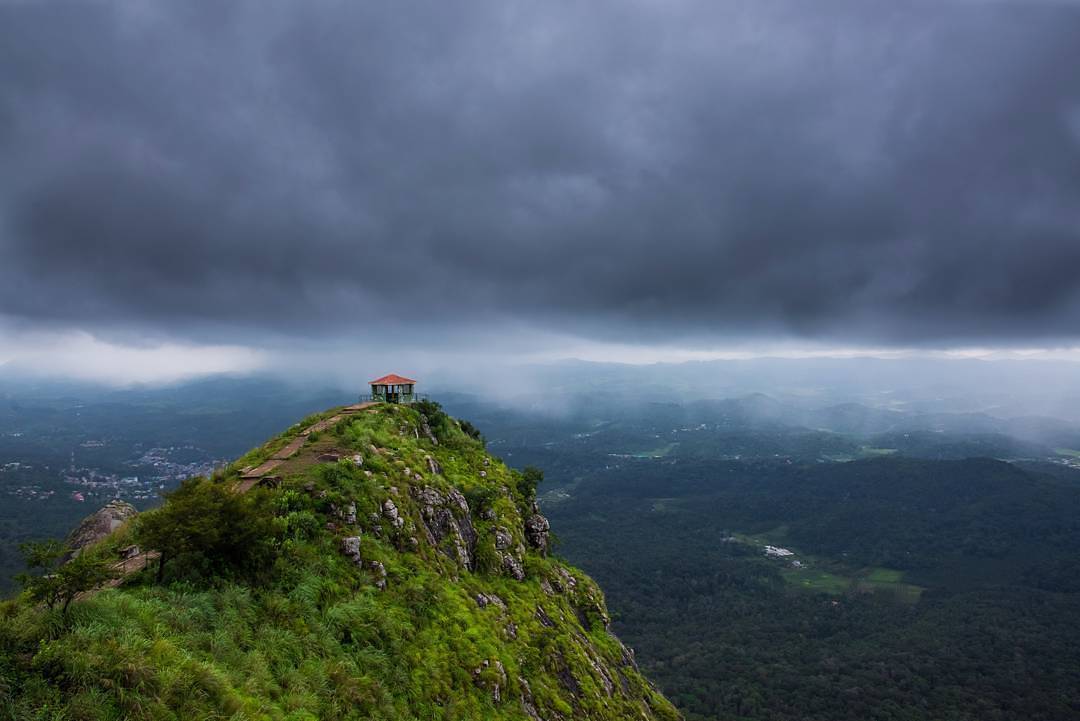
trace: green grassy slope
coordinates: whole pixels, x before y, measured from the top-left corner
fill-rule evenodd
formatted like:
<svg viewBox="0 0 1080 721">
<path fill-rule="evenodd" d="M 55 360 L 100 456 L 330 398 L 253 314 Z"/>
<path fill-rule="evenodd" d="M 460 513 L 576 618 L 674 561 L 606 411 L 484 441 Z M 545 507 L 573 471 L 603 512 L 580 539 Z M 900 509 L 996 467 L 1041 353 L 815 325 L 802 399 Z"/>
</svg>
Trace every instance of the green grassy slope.
<svg viewBox="0 0 1080 721">
<path fill-rule="evenodd" d="M 160 582 L 153 566 L 74 604 L 66 615 L 18 598 L 0 605 L 0 719 L 677 719 L 674 708 L 640 675 L 631 655 L 607 629 L 608 618 L 600 588 L 581 572 L 545 554 L 530 483 L 495 459 L 455 421 L 429 407 L 426 417 L 410 407 L 378 406 L 311 437 L 302 450 L 273 473 L 281 480 L 243 496 L 258 534 L 240 534 L 252 548 L 207 551 L 161 548 L 171 556 Z M 241 469 L 266 460 L 308 424 L 295 426 L 204 483 L 234 488 Z M 181 502 L 174 497 L 100 544 L 101 554 L 146 537 L 147 520 Z M 210 518 L 201 531 L 226 531 L 232 515 Z"/>
</svg>

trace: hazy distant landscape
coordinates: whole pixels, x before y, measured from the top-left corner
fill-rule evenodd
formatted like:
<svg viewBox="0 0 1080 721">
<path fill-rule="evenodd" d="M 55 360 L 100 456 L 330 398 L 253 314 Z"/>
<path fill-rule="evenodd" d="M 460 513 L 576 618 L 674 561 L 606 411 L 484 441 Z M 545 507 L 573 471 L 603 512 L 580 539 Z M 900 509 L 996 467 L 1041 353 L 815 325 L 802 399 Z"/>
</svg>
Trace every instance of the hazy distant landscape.
<svg viewBox="0 0 1080 721">
<path fill-rule="evenodd" d="M 876 717 L 1061 718 L 1080 708 L 1080 677 L 1072 654 L 1080 639 L 1072 621 L 1080 611 L 1080 571 L 1074 550 L 1080 543 L 1080 430 L 1070 419 L 1000 415 L 1000 409 L 1030 409 L 1033 401 L 1005 391 L 1011 370 L 971 364 L 976 372 L 1003 374 L 996 388 L 939 398 L 911 376 L 894 392 L 867 395 L 850 370 L 861 361 L 834 361 L 837 381 L 794 392 L 802 381 L 765 368 L 775 395 L 758 392 L 743 368 L 720 364 L 641 368 L 575 364 L 522 370 L 522 390 L 544 385 L 546 392 L 494 397 L 447 390 L 433 393 L 451 413 L 472 421 L 485 435 L 488 449 L 516 467 L 539 466 L 547 474 L 538 491 L 563 555 L 596 577 L 607 593 L 617 631 L 637 649 L 641 665 L 690 719 L 823 719 Z M 319 389 L 269 378 L 220 378 L 172 387 L 124 391 L 92 386 L 7 385 L 1 413 L 4 578 L 20 569 L 15 546 L 24 539 L 63 535 L 81 516 L 114 497 L 151 507 L 158 493 L 247 450 L 290 419 L 353 399 L 348 390 Z M 708 397 L 726 387 L 745 391 L 731 397 Z"/>
</svg>

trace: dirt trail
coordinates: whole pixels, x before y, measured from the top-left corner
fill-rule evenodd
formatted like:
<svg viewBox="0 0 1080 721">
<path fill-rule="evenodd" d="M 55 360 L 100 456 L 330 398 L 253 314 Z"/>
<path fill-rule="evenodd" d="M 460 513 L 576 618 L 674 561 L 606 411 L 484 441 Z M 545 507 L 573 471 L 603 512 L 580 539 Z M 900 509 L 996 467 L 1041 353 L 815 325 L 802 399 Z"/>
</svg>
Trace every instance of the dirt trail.
<svg viewBox="0 0 1080 721">
<path fill-rule="evenodd" d="M 310 435 L 330 428 L 347 417 L 377 405 L 380 402 L 362 402 L 342 408 L 340 412 L 332 417 L 316 423 L 301 432 L 298 436 L 260 465 L 242 470 L 240 482 L 233 488 L 239 493 L 245 493 L 260 482 L 264 477 L 298 452 L 308 440 Z M 84 598 L 99 591 L 120 585 L 126 577 L 143 570 L 153 561 L 160 557 L 160 552 L 156 551 L 143 552 L 114 564 L 113 569 L 117 572 L 117 576 L 99 587 L 80 596 Z"/>
<path fill-rule="evenodd" d="M 300 432 L 298 436 L 263 463 L 253 468 L 244 469 L 241 473 L 242 482 L 238 487 L 243 487 L 242 492 L 248 490 L 254 485 L 246 482 L 264 477 L 298 452 L 304 446 L 311 434 L 320 432 L 331 428 L 348 416 L 359 412 L 376 405 L 378 402 L 364 402 L 345 407 L 336 415 L 318 422 Z"/>
</svg>

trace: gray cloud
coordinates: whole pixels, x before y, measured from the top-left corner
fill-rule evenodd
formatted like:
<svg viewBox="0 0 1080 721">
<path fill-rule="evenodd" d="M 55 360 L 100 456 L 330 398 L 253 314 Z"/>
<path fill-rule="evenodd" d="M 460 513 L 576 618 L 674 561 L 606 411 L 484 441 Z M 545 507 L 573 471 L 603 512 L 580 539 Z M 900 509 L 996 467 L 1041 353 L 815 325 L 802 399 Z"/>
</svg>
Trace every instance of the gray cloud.
<svg viewBox="0 0 1080 721">
<path fill-rule="evenodd" d="M 401 324 L 441 337 L 482 326 L 532 328 L 623 342 L 700 342 L 761 336 L 897 344 L 1078 340 L 1080 330 L 1080 8 L 1056 4 L 832 1 L 520 3 L 494 1 L 465 3 L 243 2 L 8 4 L 0 12 L 0 314 L 30 324 L 199 340 L 324 337 Z"/>
</svg>

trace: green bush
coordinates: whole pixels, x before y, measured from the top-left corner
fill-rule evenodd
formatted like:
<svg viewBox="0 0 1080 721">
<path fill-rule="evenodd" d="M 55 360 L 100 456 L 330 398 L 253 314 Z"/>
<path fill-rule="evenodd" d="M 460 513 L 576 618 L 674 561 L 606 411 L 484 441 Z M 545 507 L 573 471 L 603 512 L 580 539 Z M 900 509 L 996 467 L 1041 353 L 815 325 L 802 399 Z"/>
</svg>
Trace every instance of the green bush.
<svg viewBox="0 0 1080 721">
<path fill-rule="evenodd" d="M 20 574 L 16 577 L 33 601 L 45 604 L 50 610 L 59 608 L 65 615 L 71 603 L 77 596 L 101 585 L 116 576 L 112 560 L 93 550 L 76 554 L 65 562 L 65 558 L 73 550 L 54 540 L 40 543 L 33 542 L 20 545 L 29 572 Z"/>
<path fill-rule="evenodd" d="M 141 546 L 160 552 L 157 577 L 159 582 L 165 579 L 167 569 L 174 577 L 196 580 L 220 575 L 245 577 L 253 580 L 272 563 L 278 540 L 278 529 L 266 492 L 259 488 L 243 495 L 234 492 L 227 484 L 211 482 L 204 478 L 194 478 L 183 482 L 177 489 L 166 495 L 166 504 L 141 516 L 135 530 L 136 539 Z"/>
</svg>

